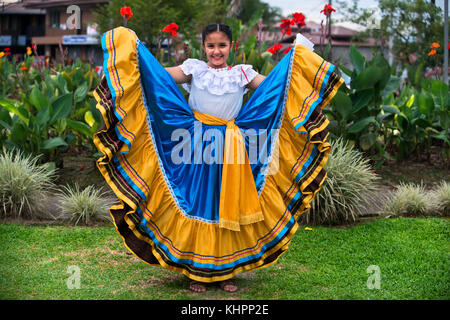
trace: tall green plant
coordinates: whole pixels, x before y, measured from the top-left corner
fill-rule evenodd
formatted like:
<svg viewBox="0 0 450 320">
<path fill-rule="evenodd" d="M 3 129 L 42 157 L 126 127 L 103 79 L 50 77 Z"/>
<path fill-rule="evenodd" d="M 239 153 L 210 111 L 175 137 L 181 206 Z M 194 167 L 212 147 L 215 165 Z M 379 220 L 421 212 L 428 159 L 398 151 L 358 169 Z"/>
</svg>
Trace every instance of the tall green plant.
<svg viewBox="0 0 450 320">
<path fill-rule="evenodd" d="M 353 67 L 353 71 L 341 66 L 338 67 L 351 78 L 350 87 L 342 86 L 331 103 L 331 108 L 325 109 L 325 112 L 331 119 L 330 129 L 335 137 L 342 136 L 347 139 L 354 141 L 356 146 L 364 151 L 368 151 L 372 150 L 379 155 L 379 166 L 388 156 L 384 149 L 383 141 L 377 138 L 383 135 L 383 129 L 382 120 L 378 116 L 382 110 L 383 98 L 399 88 L 400 79 L 392 75 L 391 67 L 381 53 L 377 53 L 372 60 L 367 61 L 361 53 L 353 46 L 351 46 L 349 56 Z"/>
<path fill-rule="evenodd" d="M 98 85 L 98 78 L 89 65 L 78 61 L 74 64 L 68 66 L 63 70 L 60 65 L 54 69 L 44 68 L 40 70 L 26 66 L 20 75 L 13 77 L 17 89 L 0 99 L 0 145 L 10 149 L 18 149 L 28 154 L 44 154 L 43 161 L 52 161 L 61 162 L 57 155 L 72 143 L 89 146 L 93 149 L 92 134 L 98 127 L 101 117 L 95 107 L 95 100 L 92 95 L 92 90 Z M 3 72 L 18 66 L 10 66 L 16 62 L 3 61 Z M 2 72 L 1 77 L 5 76 Z"/>
</svg>

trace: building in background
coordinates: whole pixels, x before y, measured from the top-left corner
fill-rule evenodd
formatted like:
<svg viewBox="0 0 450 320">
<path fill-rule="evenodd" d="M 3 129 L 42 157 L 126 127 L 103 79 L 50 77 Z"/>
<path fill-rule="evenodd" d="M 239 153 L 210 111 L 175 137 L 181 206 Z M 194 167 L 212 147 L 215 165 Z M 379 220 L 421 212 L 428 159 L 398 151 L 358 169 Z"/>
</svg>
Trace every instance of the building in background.
<svg viewBox="0 0 450 320">
<path fill-rule="evenodd" d="M 21 0 L 23 1 L 10 2 L 0 1 L 0 50 L 9 47 L 12 53 L 22 54 L 26 52 L 26 46 L 37 45 L 38 55 L 60 60 L 63 55 L 65 59 L 89 61 L 95 65 L 102 65 L 102 53 L 100 45 L 100 36 L 96 29 L 95 17 L 93 13 L 98 6 L 105 4 L 109 0 L 73 0 L 69 1 L 59 0 Z"/>
<path fill-rule="evenodd" d="M 93 13 L 99 5 L 107 3 L 107 0 L 79 0 L 75 1 L 53 0 L 24 0 L 24 6 L 31 10 L 40 9 L 45 11 L 45 35 L 32 38 L 32 42 L 39 47 L 43 46 L 45 56 L 60 60 L 63 53 L 67 53 L 66 58 L 73 60 L 80 59 L 84 61 L 89 61 L 93 64 L 100 65 L 102 61 L 102 54 L 100 46 L 100 37 L 96 29 L 95 17 Z M 79 20 L 73 15 L 79 13 Z"/>
<path fill-rule="evenodd" d="M 382 49 L 387 55 L 387 43 L 379 43 L 378 39 L 370 38 L 365 38 L 360 41 L 354 41 L 360 32 L 346 27 L 333 25 L 331 28 L 331 42 L 333 49 L 333 61 L 337 61 L 339 58 L 339 63 L 347 67 L 351 67 L 351 64 L 349 56 L 350 45 L 353 44 L 367 60 L 371 60 L 373 55 L 374 49 Z M 328 40 L 322 36 L 322 28 L 320 24 L 309 20 L 301 30 L 302 34 L 313 42 L 315 51 L 320 51 L 321 45 L 324 47 L 328 44 Z M 281 29 L 278 23 L 277 25 L 272 26 L 272 32 L 264 31 L 262 33 L 262 41 L 268 41 L 269 45 L 276 42 L 284 45 L 283 50 L 289 46 L 295 39 L 297 31 L 298 32 L 296 27 L 292 27 L 292 31 L 291 36 L 282 36 Z"/>
<path fill-rule="evenodd" d="M 6 48 L 10 48 L 11 52 L 18 53 L 26 53 L 26 46 L 31 46 L 33 37 L 45 36 L 45 10 L 40 8 L 29 9 L 25 7 L 25 2 L 22 1 L 18 2 L 10 2 L 0 1 L 0 51 Z"/>
</svg>

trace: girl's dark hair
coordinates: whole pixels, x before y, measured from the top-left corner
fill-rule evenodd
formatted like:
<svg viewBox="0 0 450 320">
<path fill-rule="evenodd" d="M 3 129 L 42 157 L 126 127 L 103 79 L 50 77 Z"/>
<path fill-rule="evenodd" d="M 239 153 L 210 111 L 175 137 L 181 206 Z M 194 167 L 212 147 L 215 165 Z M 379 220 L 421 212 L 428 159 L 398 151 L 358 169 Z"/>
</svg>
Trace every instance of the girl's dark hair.
<svg viewBox="0 0 450 320">
<path fill-rule="evenodd" d="M 227 36 L 227 37 L 229 40 L 231 44 L 232 40 L 232 32 L 231 28 L 227 25 L 221 24 L 211 24 L 204 28 L 202 34 L 202 44 L 206 43 L 205 42 L 206 36 L 211 33 L 218 31 L 224 32 Z"/>
</svg>

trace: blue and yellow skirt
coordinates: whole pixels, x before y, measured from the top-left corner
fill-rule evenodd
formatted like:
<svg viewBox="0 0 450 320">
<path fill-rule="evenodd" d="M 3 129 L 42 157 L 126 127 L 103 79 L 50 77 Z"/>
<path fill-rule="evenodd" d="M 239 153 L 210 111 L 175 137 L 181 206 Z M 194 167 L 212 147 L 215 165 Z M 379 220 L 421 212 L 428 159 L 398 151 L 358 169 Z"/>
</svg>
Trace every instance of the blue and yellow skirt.
<svg viewBox="0 0 450 320">
<path fill-rule="evenodd" d="M 310 204 L 326 177 L 324 166 L 331 151 L 327 128 L 329 121 L 321 110 L 332 98 L 343 81 L 334 71 L 334 66 L 303 46 L 298 45 L 279 62 L 244 105 L 234 121 L 226 121 L 204 114 L 194 114 L 172 77 L 151 54 L 130 29 L 120 27 L 105 33 L 102 38 L 105 76 L 94 93 L 104 122 L 94 136 L 94 142 L 103 155 L 97 162 L 98 168 L 120 201 L 109 209 L 115 225 L 127 248 L 146 263 L 182 273 L 194 280 L 205 282 L 223 281 L 239 273 L 272 265 L 288 248 L 291 239 L 298 227 L 297 218 L 310 209 Z M 243 150 L 243 161 L 224 161 L 232 147 L 236 154 Z"/>
</svg>

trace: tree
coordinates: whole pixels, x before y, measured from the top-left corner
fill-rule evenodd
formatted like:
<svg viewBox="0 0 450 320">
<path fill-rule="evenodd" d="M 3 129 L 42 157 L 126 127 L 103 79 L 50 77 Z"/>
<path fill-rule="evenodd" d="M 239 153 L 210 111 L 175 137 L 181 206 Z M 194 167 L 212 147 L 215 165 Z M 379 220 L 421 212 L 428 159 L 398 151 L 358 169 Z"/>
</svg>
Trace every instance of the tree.
<svg viewBox="0 0 450 320">
<path fill-rule="evenodd" d="M 131 1 L 117 0 L 112 0 L 100 7 L 95 13 L 99 27 L 101 33 L 116 27 L 123 25 L 123 19 L 120 13 L 120 8 L 126 6 L 130 6 L 133 12 L 133 17 L 127 22 L 127 27 L 135 31 L 139 38 L 149 46 L 156 45 L 159 33 L 162 28 L 172 22 L 177 23 L 180 27 L 179 32 L 184 40 L 195 41 L 199 30 L 207 24 L 216 22 L 216 15 L 222 0 L 154 0 L 150 1 L 146 0 L 135 0 Z"/>
<path fill-rule="evenodd" d="M 275 24 L 279 23 L 282 17 L 281 13 L 281 9 L 277 7 L 270 7 L 270 5 L 259 0 L 245 0 L 242 4 L 237 18 L 241 20 L 244 25 L 249 21 L 250 21 L 253 15 L 257 13 L 262 13 L 262 20 L 265 25 L 271 26 Z"/>
<path fill-rule="evenodd" d="M 431 2 L 423 0 L 378 0 L 378 10 L 375 8 L 363 9 L 359 7 L 359 0 L 354 0 L 350 6 L 345 1 L 337 0 L 341 12 L 346 12 L 344 19 L 361 25 L 367 28 L 364 36 L 371 36 L 383 40 L 391 40 L 393 44 L 392 53 L 397 60 L 404 64 L 410 64 L 410 54 L 415 54 L 417 61 L 423 61 L 426 66 L 433 66 L 436 57 L 430 58 L 428 55 L 430 45 L 434 42 L 442 43 L 444 26 L 443 25 L 443 15 L 442 10 Z M 442 54 L 440 50 L 437 56 L 439 60 Z"/>
</svg>

